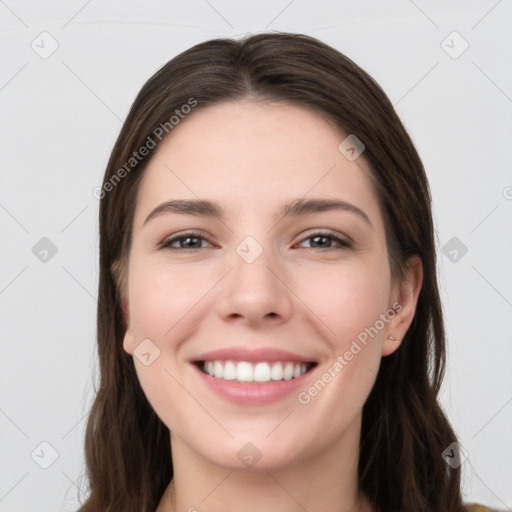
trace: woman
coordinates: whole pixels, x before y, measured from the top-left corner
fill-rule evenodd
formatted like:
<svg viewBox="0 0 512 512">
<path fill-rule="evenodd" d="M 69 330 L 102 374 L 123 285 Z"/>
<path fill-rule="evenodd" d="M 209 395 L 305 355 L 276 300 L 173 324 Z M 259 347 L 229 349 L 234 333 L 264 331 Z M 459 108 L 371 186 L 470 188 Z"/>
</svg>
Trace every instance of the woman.
<svg viewBox="0 0 512 512">
<path fill-rule="evenodd" d="M 460 487 L 461 455 L 454 432 L 437 399 L 445 364 L 445 333 L 436 275 L 435 243 L 427 179 L 418 154 L 386 95 L 370 77 L 340 52 L 312 38 L 294 33 L 257 34 L 240 40 L 218 39 L 199 44 L 172 59 L 144 85 L 133 105 L 114 147 L 100 191 L 100 273 L 98 311 L 98 346 L 101 380 L 87 426 L 85 445 L 90 494 L 81 511 L 179 511 L 256 510 L 464 512 Z"/>
</svg>

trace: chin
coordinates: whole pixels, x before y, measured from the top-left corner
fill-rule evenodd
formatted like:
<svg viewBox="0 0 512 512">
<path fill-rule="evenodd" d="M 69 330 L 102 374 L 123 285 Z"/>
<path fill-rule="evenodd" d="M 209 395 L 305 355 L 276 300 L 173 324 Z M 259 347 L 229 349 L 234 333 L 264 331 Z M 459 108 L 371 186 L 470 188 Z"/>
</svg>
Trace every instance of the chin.
<svg viewBox="0 0 512 512">
<path fill-rule="evenodd" d="M 300 447 L 290 439 L 288 443 L 284 444 L 277 439 L 265 439 L 266 433 L 260 437 L 254 436 L 248 436 L 238 437 L 229 441 L 228 443 L 218 443 L 214 452 L 210 449 L 203 455 L 214 464 L 223 468 L 235 471 L 249 471 L 253 472 L 268 471 L 279 471 L 296 466 L 299 461 L 301 453 Z"/>
</svg>

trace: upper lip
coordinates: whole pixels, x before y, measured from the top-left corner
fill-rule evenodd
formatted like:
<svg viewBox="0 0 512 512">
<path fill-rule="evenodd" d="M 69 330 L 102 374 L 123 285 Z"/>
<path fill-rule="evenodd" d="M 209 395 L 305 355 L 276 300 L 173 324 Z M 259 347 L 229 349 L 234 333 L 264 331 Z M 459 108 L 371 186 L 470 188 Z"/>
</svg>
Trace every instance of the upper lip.
<svg viewBox="0 0 512 512">
<path fill-rule="evenodd" d="M 254 362 L 264 361 L 269 362 L 287 361 L 292 362 L 311 363 L 315 362 L 314 359 L 284 350 L 272 348 L 259 348 L 237 347 L 225 348 L 203 353 L 194 357 L 189 361 L 197 363 L 201 361 L 226 360 Z"/>
</svg>

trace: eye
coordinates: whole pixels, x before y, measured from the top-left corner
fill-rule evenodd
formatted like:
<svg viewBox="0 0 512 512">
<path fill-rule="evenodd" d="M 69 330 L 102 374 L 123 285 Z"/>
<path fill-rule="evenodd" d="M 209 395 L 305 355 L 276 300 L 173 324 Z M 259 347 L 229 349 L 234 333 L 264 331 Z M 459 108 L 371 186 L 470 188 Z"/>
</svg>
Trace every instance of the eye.
<svg viewBox="0 0 512 512">
<path fill-rule="evenodd" d="M 178 251 L 187 249 L 192 250 L 204 248 L 201 244 L 203 240 L 204 241 L 209 242 L 206 238 L 199 233 L 195 232 L 186 232 L 168 239 L 164 240 L 159 246 L 160 249 L 165 249 L 176 250 Z M 174 246 L 178 242 L 178 247 Z"/>
<path fill-rule="evenodd" d="M 346 249 L 351 247 L 351 243 L 347 240 L 341 238 L 330 232 L 318 231 L 319 232 L 312 233 L 307 237 L 303 239 L 302 243 L 305 241 L 313 241 L 313 247 L 308 247 L 313 249 L 317 248 L 324 249 Z M 335 246 L 333 248 L 333 241 L 335 242 Z"/>
<path fill-rule="evenodd" d="M 176 236 L 174 236 L 163 241 L 159 246 L 160 249 L 167 249 L 179 251 L 186 250 L 195 250 L 205 248 L 201 242 L 210 242 L 203 235 L 197 232 L 186 232 Z M 302 244 L 305 241 L 312 241 L 312 246 L 308 249 L 337 249 L 346 249 L 351 247 L 351 243 L 330 232 L 320 231 L 319 232 L 311 233 L 308 237 L 304 238 Z"/>
</svg>

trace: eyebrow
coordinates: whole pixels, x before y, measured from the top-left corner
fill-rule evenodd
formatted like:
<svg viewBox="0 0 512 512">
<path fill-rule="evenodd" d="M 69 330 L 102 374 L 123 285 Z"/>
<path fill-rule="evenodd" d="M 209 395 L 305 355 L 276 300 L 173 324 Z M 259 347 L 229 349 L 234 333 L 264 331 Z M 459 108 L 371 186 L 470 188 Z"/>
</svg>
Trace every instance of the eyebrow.
<svg viewBox="0 0 512 512">
<path fill-rule="evenodd" d="M 366 213 L 356 206 L 343 200 L 314 198 L 306 200 L 302 199 L 298 199 L 284 205 L 281 210 L 281 217 L 298 216 L 327 211 L 338 210 L 354 213 L 362 219 L 369 225 L 373 227 L 371 222 Z M 160 216 L 168 214 L 179 214 L 210 217 L 221 219 L 225 217 L 224 211 L 220 205 L 213 201 L 201 199 L 197 200 L 188 200 L 169 200 L 159 205 L 148 215 L 143 224 L 143 226 L 153 219 Z"/>
</svg>

